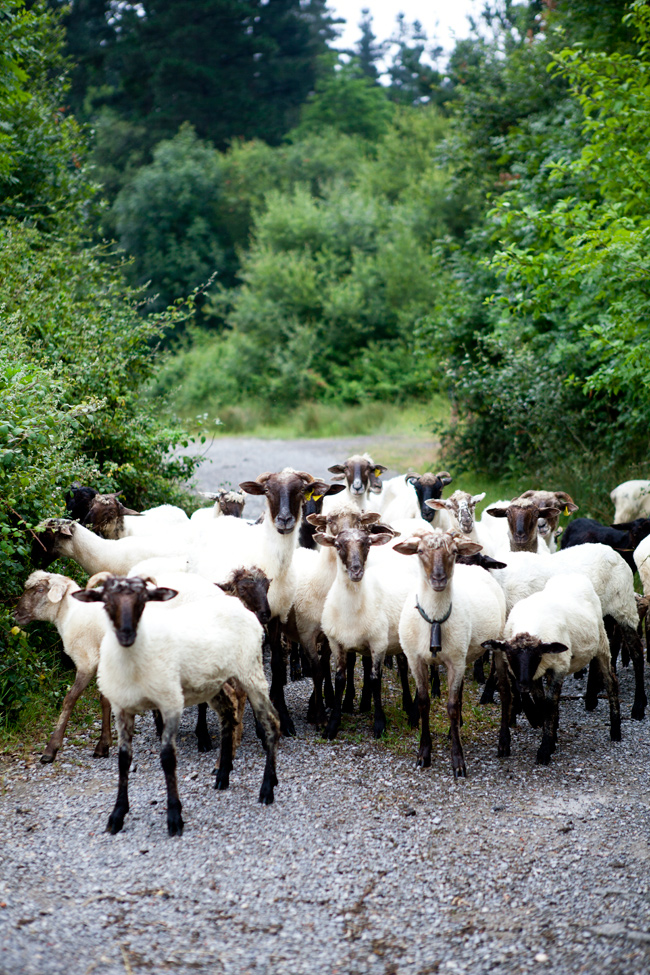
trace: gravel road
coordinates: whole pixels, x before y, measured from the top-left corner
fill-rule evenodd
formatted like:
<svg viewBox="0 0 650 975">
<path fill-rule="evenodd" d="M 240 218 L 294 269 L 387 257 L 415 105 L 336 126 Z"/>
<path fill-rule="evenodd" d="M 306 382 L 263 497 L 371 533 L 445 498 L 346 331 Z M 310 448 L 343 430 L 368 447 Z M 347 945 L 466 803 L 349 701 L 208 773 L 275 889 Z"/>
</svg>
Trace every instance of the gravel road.
<svg viewBox="0 0 650 975">
<path fill-rule="evenodd" d="M 415 769 L 416 735 L 397 752 L 371 738 L 370 718 L 343 740 L 323 742 L 304 720 L 310 688 L 306 680 L 287 685 L 287 701 L 296 719 L 298 738 L 280 742 L 276 804 L 262 808 L 257 802 L 264 757 L 247 713 L 244 737 L 227 792 L 213 791 L 213 755 L 197 755 L 191 708 L 185 715 L 179 739 L 179 784 L 186 826 L 181 839 L 166 834 L 164 783 L 151 716 L 138 719 L 130 790 L 131 810 L 123 832 L 114 838 L 103 831 L 117 788 L 116 758 L 92 760 L 92 730 L 68 741 L 54 766 L 40 766 L 37 755 L 3 758 L 0 768 L 0 975 L 133 975 L 144 972 L 250 975 L 426 975 L 430 973 L 576 973 L 630 975 L 650 971 L 650 721 L 630 722 L 632 674 L 621 672 L 623 742 L 609 742 L 606 702 L 588 715 L 578 697 L 585 684 L 569 679 L 561 706 L 559 746 L 549 769 L 533 765 L 540 734 L 520 719 L 511 759 L 496 759 L 496 732 L 490 728 L 466 743 L 467 781 L 452 781 L 446 737 L 435 738 L 432 769 Z M 320 473 L 313 454 L 308 464 L 287 452 L 279 463 L 253 453 L 245 470 L 223 468 L 219 478 L 236 480 L 289 463 Z M 476 700 L 477 688 L 468 681 L 468 700 Z"/>
</svg>

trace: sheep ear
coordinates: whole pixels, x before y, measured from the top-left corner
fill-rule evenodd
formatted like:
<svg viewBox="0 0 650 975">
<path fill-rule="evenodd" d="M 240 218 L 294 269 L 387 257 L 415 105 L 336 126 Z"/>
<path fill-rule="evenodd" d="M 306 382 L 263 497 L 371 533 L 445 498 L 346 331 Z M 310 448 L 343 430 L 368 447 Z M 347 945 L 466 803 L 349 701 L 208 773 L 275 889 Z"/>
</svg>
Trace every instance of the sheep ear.
<svg viewBox="0 0 650 975">
<path fill-rule="evenodd" d="M 453 481 L 453 479 L 449 473 L 445 471 L 436 474 L 436 476 L 441 482 L 444 487 Z"/>
<path fill-rule="evenodd" d="M 383 472 L 384 473 L 388 469 L 387 467 L 379 464 L 377 464 L 374 468 L 374 473 L 375 477 L 379 478 Z"/>
<path fill-rule="evenodd" d="M 556 654 L 566 652 L 569 648 L 565 645 L 561 643 L 554 642 L 549 644 L 542 644 L 540 648 L 543 654 L 549 654 L 547 653 Z"/>
<path fill-rule="evenodd" d="M 65 595 L 69 586 L 69 581 L 57 581 L 49 588 L 47 596 L 48 600 L 53 603 L 57 603 L 61 601 Z"/>
<path fill-rule="evenodd" d="M 488 514 L 494 517 L 501 518 L 507 517 L 507 514 L 509 509 L 505 508 L 486 508 Z"/>
<path fill-rule="evenodd" d="M 78 601 L 87 603 L 98 602 L 103 602 L 103 588 L 95 588 L 97 589 L 85 590 L 80 590 L 71 594 L 73 598 L 77 599 Z"/>
<path fill-rule="evenodd" d="M 239 488 L 246 493 L 253 495 L 265 495 L 265 487 L 257 481 L 246 481 L 239 484 Z"/>
<path fill-rule="evenodd" d="M 419 479 L 420 475 L 414 472 L 410 472 L 405 475 L 405 479 L 406 483 L 413 485 L 414 482 Z"/>
<path fill-rule="evenodd" d="M 411 555 L 416 554 L 419 546 L 419 539 L 415 538 L 410 538 L 398 543 L 393 546 L 393 551 L 400 553 L 398 554 Z"/>
<path fill-rule="evenodd" d="M 230 583 L 215 583 L 215 586 L 219 588 L 224 592 L 228 594 L 234 594 L 235 590 L 234 585 Z"/>
<path fill-rule="evenodd" d="M 579 506 L 572 501 L 568 501 L 565 505 L 562 513 L 566 516 L 578 510 L 579 510 Z"/>
<path fill-rule="evenodd" d="M 328 467 L 328 471 L 333 474 L 338 475 L 334 480 L 340 480 L 341 476 L 345 477 L 345 469 L 344 465 L 338 464 Z"/>
<path fill-rule="evenodd" d="M 316 480 L 305 485 L 303 489 L 303 496 L 305 500 L 309 500 L 311 497 L 315 501 L 319 500 L 322 497 L 328 492 L 330 485 L 323 481 L 319 480 Z"/>
<path fill-rule="evenodd" d="M 498 651 L 505 650 L 507 644 L 501 641 L 493 640 L 487 640 L 481 643 L 481 645 L 485 650 L 492 651 Z"/>
<path fill-rule="evenodd" d="M 167 601 L 177 596 L 179 591 L 169 588 L 163 587 L 159 587 L 152 590 L 147 590 L 147 601 Z"/>
<path fill-rule="evenodd" d="M 360 518 L 360 523 L 365 527 L 369 525 L 379 523 L 381 515 L 378 512 L 366 511 L 361 513 Z"/>
<path fill-rule="evenodd" d="M 325 493 L 329 496 L 334 496 L 345 490 L 345 485 L 337 483 L 338 484 L 330 484 L 327 491 Z"/>
<path fill-rule="evenodd" d="M 314 539 L 318 544 L 330 547 L 333 547 L 335 543 L 335 537 L 321 532 L 316 532 L 314 535 Z"/>
<path fill-rule="evenodd" d="M 371 545 L 384 545 L 393 540 L 394 536 L 392 532 L 383 532 L 379 533 L 374 533 L 369 536 Z"/>
<path fill-rule="evenodd" d="M 447 510 L 449 506 L 447 501 L 442 499 L 429 499 L 424 502 L 426 506 L 433 509 L 440 510 Z"/>
<path fill-rule="evenodd" d="M 327 517 L 326 515 L 314 513 L 307 516 L 306 519 L 309 524 L 319 529 L 325 529 L 327 522 Z"/>
<path fill-rule="evenodd" d="M 539 509 L 539 517 L 547 519 L 560 512 L 557 506 L 547 506 Z"/>
<path fill-rule="evenodd" d="M 482 545 L 468 540 L 458 539 L 456 541 L 456 548 L 458 553 L 467 556 L 471 556 L 476 554 L 482 550 Z"/>
<path fill-rule="evenodd" d="M 475 505 L 477 504 L 485 498 L 487 492 L 483 492 L 479 494 L 471 497 L 471 504 Z"/>
</svg>

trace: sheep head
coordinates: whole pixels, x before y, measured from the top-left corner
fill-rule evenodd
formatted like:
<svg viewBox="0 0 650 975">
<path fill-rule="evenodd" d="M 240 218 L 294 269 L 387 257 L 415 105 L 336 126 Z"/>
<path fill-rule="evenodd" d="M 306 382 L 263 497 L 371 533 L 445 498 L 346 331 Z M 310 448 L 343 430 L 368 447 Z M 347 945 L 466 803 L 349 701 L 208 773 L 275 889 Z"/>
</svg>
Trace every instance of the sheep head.
<svg viewBox="0 0 650 975">
<path fill-rule="evenodd" d="M 326 494 L 330 486 L 324 481 L 317 480 L 308 473 L 286 468 L 278 473 L 264 473 L 252 481 L 243 482 L 238 486 L 247 493 L 266 497 L 270 517 L 278 534 L 288 534 L 294 531 L 300 518 L 302 504 L 306 498 Z"/>
<path fill-rule="evenodd" d="M 112 624 L 118 642 L 125 647 L 133 646 L 137 636 L 137 629 L 146 603 L 150 601 L 168 601 L 178 594 L 176 590 L 162 587 L 153 589 L 149 588 L 145 579 L 138 577 L 130 577 L 110 576 L 94 588 L 77 591 L 71 595 L 80 602 L 103 602 L 107 614 Z"/>
<path fill-rule="evenodd" d="M 418 555 L 422 570 L 427 581 L 434 591 L 441 592 L 445 590 L 453 576 L 456 560 L 459 555 L 473 555 L 481 551 L 480 545 L 462 537 L 455 532 L 444 532 L 439 529 L 421 530 L 393 546 L 393 550 L 404 555 Z"/>
</svg>

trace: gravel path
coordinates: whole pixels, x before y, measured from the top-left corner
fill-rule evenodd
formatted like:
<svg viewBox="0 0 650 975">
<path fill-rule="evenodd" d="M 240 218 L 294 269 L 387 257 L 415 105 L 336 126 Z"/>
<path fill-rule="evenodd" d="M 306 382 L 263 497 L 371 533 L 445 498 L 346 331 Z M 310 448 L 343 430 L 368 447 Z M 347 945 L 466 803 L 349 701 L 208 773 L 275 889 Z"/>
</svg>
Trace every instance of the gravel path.
<svg viewBox="0 0 650 975">
<path fill-rule="evenodd" d="M 116 792 L 116 759 L 92 760 L 92 731 L 68 741 L 54 766 L 40 766 L 37 753 L 26 760 L 5 757 L 0 768 L 0 974 L 10 975 L 133 975 L 140 972 L 218 975 L 326 975 L 521 972 L 635 975 L 650 970 L 650 748 L 650 721 L 629 721 L 633 692 L 630 672 L 621 672 L 623 742 L 609 742 L 606 702 L 588 715 L 578 697 L 585 684 L 568 679 L 561 707 L 558 751 L 548 769 L 533 765 L 540 734 L 520 719 L 511 759 L 496 759 L 496 732 L 490 727 L 465 744 L 468 780 L 453 782 L 445 736 L 435 738 L 432 769 L 415 769 L 416 734 L 397 751 L 371 738 L 369 718 L 335 743 L 321 741 L 304 719 L 310 688 L 308 680 L 287 685 L 287 701 L 296 719 L 298 738 L 280 742 L 276 804 L 262 808 L 257 802 L 264 757 L 247 714 L 244 738 L 227 793 L 213 791 L 213 755 L 197 755 L 192 710 L 186 711 L 179 739 L 179 784 L 186 826 L 183 837 L 171 839 L 166 834 L 164 783 L 151 716 L 138 719 L 130 790 L 131 810 L 123 832 L 114 838 L 103 832 Z M 477 688 L 468 683 L 469 701 L 476 700 Z M 258 470 L 279 468 L 263 461 Z"/>
</svg>

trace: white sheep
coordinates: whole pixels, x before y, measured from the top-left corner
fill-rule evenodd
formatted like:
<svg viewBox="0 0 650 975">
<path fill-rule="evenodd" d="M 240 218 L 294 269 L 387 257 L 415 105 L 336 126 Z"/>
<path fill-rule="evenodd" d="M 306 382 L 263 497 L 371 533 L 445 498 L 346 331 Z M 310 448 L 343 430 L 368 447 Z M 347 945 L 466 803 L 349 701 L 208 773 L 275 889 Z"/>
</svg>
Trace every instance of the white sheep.
<svg viewBox="0 0 650 975">
<path fill-rule="evenodd" d="M 452 481 L 451 475 L 444 470 L 436 474 L 426 473 L 422 475 L 412 472 L 392 478 L 384 482 L 379 507 L 383 522 L 391 524 L 395 519 L 420 518 L 438 527 L 449 527 L 445 512 L 437 512 L 426 505 L 427 500 L 441 498 L 443 488 Z"/>
<path fill-rule="evenodd" d="M 33 547 L 34 560 L 46 569 L 57 558 L 68 557 L 74 559 L 89 575 L 102 571 L 109 571 L 115 574 L 126 575 L 133 566 L 144 559 L 155 557 L 177 557 L 185 554 L 190 546 L 186 532 L 177 533 L 161 527 L 155 535 L 125 537 L 118 539 L 109 539 L 100 537 L 78 523 L 65 519 L 48 519 L 40 526 Z"/>
<path fill-rule="evenodd" d="M 466 667 L 484 654 L 483 641 L 501 636 L 505 622 L 505 600 L 501 589 L 488 572 L 478 566 L 456 565 L 457 556 L 476 554 L 480 549 L 479 545 L 456 534 L 436 529 L 410 537 L 395 545 L 395 551 L 403 555 L 416 555 L 420 575 L 417 589 L 411 592 L 403 607 L 399 624 L 399 639 L 417 685 L 417 703 L 422 724 L 418 763 L 423 768 L 431 765 L 429 666 L 433 663 L 443 663 L 447 669 L 448 689 L 447 709 L 451 730 L 451 760 L 455 778 L 467 775 L 460 736 L 463 679 Z"/>
<path fill-rule="evenodd" d="M 343 496 L 347 500 L 354 504 L 361 510 L 379 510 L 381 503 L 380 497 L 382 490 L 380 475 L 388 469 L 382 465 L 376 464 L 368 453 L 351 455 L 343 464 L 337 464 L 328 468 L 329 472 L 333 474 L 333 481 L 345 481 L 346 490 Z M 325 498 L 323 504 L 323 513 L 327 514 L 332 508 L 333 501 L 329 498 Z"/>
<path fill-rule="evenodd" d="M 15 612 L 16 623 L 23 626 L 35 620 L 48 621 L 55 625 L 63 643 L 63 648 L 76 666 L 75 681 L 66 695 L 60 716 L 40 760 L 43 763 L 53 763 L 61 746 L 69 719 L 76 702 L 96 674 L 99 658 L 99 649 L 107 627 L 106 617 L 101 607 L 84 605 L 72 599 L 72 594 L 81 589 L 75 581 L 63 575 L 37 570 L 29 576 Z M 97 758 L 108 756 L 111 743 L 110 705 L 108 699 L 101 695 L 102 723 L 101 734 L 93 754 Z"/>
<path fill-rule="evenodd" d="M 510 727 L 511 695 L 509 673 L 525 703 L 525 709 L 535 727 L 543 723 L 543 737 L 536 756 L 537 764 L 548 765 L 557 743 L 558 707 L 564 677 L 588 666 L 592 660 L 596 661 L 605 683 L 610 707 L 610 736 L 612 741 L 621 741 L 621 728 L 617 681 L 612 669 L 608 639 L 604 628 L 600 601 L 590 580 L 580 572 L 550 577 L 543 589 L 518 602 L 513 608 L 508 619 L 503 640 L 490 639 L 483 645 L 494 652 L 498 675 L 502 712 L 498 751 L 499 757 L 510 756 Z M 585 703 L 588 711 L 597 706 L 596 688 L 593 683 L 588 689 Z M 541 683 L 543 676 L 547 683 L 546 696 Z"/>
<path fill-rule="evenodd" d="M 634 592 L 632 571 L 621 556 L 608 546 L 600 544 L 584 544 L 559 551 L 552 555 L 526 552 L 511 552 L 506 555 L 507 567 L 495 572 L 495 578 L 504 591 L 508 615 L 516 603 L 535 592 L 541 591 L 552 576 L 580 572 L 589 578 L 601 602 L 602 615 L 608 628 L 608 616 L 620 627 L 632 658 L 635 675 L 635 696 L 631 714 L 632 719 L 640 720 L 644 717 L 647 700 L 644 688 L 643 672 L 644 668 L 642 648 L 637 632 L 638 616 Z"/>
<path fill-rule="evenodd" d="M 176 737 L 184 706 L 206 702 L 220 713 L 222 724 L 221 753 L 215 788 L 227 789 L 232 766 L 235 711 L 222 686 L 229 680 L 237 680 L 247 696 L 264 731 L 267 755 L 259 801 L 269 805 L 274 799 L 276 747 L 279 729 L 277 716 L 270 702 L 262 662 L 263 629 L 257 619 L 237 601 L 223 594 L 178 608 L 173 615 L 154 605 L 176 597 L 174 589 L 149 587 L 143 579 L 114 577 L 105 580 L 99 587 L 78 592 L 72 597 L 85 602 L 102 602 L 111 624 L 102 640 L 98 673 L 99 687 L 111 702 L 118 732 L 119 752 L 119 782 L 117 800 L 108 822 L 108 831 L 114 834 L 121 830 L 129 808 L 128 785 L 135 714 L 154 707 L 162 715 L 161 762 L 166 779 L 168 798 L 167 822 L 170 835 L 180 835 L 184 829 L 176 778 Z"/>
<path fill-rule="evenodd" d="M 397 572 L 393 563 L 389 561 L 366 565 L 370 548 L 391 542 L 394 534 L 387 532 L 372 534 L 358 528 L 345 528 L 334 537 L 319 532 L 315 537 L 319 545 L 335 547 L 338 556 L 336 577 L 327 595 L 322 613 L 321 626 L 329 642 L 336 664 L 335 700 L 325 732 L 326 737 L 334 739 L 340 726 L 344 691 L 346 686 L 348 652 L 355 651 L 371 658 L 369 681 L 374 704 L 373 736 L 380 737 L 386 728 L 386 719 L 381 700 L 381 672 L 386 654 L 393 655 L 401 652 L 398 634 L 399 619 L 404 600 L 412 585 L 410 574 Z"/>
<path fill-rule="evenodd" d="M 215 502 L 210 508 L 198 508 L 192 514 L 190 519 L 193 533 L 195 534 L 211 523 L 215 518 L 230 517 L 241 518 L 245 503 L 245 495 L 241 492 L 220 489 L 216 492 L 203 492 L 203 496 Z"/>
<path fill-rule="evenodd" d="M 641 580 L 644 596 L 650 596 L 650 536 L 647 536 L 638 544 L 633 553 L 633 558 Z"/>
<path fill-rule="evenodd" d="M 620 484 L 610 492 L 610 497 L 615 507 L 613 523 L 618 524 L 630 522 L 640 517 L 650 517 L 650 480 L 630 480 Z"/>
</svg>

